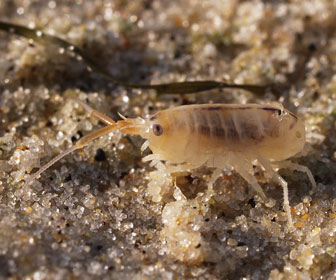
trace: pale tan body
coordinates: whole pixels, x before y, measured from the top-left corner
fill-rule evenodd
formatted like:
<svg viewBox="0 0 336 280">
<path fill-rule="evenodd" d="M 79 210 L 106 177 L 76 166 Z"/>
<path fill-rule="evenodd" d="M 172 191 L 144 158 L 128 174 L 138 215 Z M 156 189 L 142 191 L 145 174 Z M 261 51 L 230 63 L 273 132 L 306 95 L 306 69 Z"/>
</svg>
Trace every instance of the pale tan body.
<svg viewBox="0 0 336 280">
<path fill-rule="evenodd" d="M 190 170 L 205 165 L 216 169 L 209 182 L 210 189 L 225 167 L 233 167 L 257 192 L 265 200 L 266 196 L 253 174 L 253 162 L 257 161 L 259 165 L 263 167 L 269 177 L 274 179 L 282 185 L 284 192 L 284 206 L 287 213 L 290 227 L 292 224 L 288 196 L 287 184 L 274 169 L 274 167 L 287 167 L 301 171 L 306 172 L 315 188 L 316 184 L 309 169 L 303 166 L 284 161 L 302 150 L 305 143 L 305 126 L 294 114 L 283 108 L 281 104 L 267 105 L 250 104 L 242 105 L 209 104 L 203 105 L 188 105 L 160 111 L 146 120 L 140 119 L 126 119 L 116 122 L 99 112 L 91 108 L 80 100 L 74 100 L 83 106 L 91 116 L 96 117 L 108 125 L 78 140 L 75 146 L 64 152 L 44 166 L 25 183 L 29 184 L 45 170 L 67 154 L 82 147 L 94 139 L 117 129 L 130 134 L 137 134 L 148 140 L 143 145 L 142 150 L 149 147 L 154 153 L 144 158 L 145 162 L 151 160 L 153 165 L 158 165 L 162 160 L 166 162 L 163 172 L 168 173 Z"/>
<path fill-rule="evenodd" d="M 150 118 L 151 124 L 159 123 L 163 128 L 163 134 L 158 137 L 154 135 L 147 136 L 152 152 L 159 155 L 165 160 L 177 163 L 187 162 L 194 163 L 207 161 L 210 167 L 212 160 L 216 162 L 217 158 L 226 157 L 232 153 L 242 153 L 257 160 L 257 152 L 261 153 L 266 158 L 272 161 L 282 161 L 301 151 L 305 143 L 305 128 L 301 120 L 278 104 L 277 106 L 252 104 L 240 105 L 210 104 L 212 105 L 187 105 L 161 111 Z M 216 163 L 212 167 L 217 167 Z"/>
</svg>

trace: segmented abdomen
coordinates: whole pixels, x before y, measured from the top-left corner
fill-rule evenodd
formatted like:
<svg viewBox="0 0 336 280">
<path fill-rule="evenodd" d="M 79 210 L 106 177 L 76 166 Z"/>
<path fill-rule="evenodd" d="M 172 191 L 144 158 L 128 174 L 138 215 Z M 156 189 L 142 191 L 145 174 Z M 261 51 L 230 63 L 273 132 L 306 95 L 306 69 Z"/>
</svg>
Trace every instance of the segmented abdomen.
<svg viewBox="0 0 336 280">
<path fill-rule="evenodd" d="M 225 142 L 234 142 L 234 143 L 251 141 L 255 144 L 261 142 L 266 136 L 271 137 L 275 137 L 278 131 L 278 127 L 273 127 L 274 123 L 270 117 L 273 112 L 264 110 L 263 112 L 261 108 L 248 107 L 234 108 L 228 108 L 220 106 L 200 106 L 200 107 L 192 108 L 183 112 L 181 112 L 175 116 L 175 122 L 180 128 L 185 129 L 194 137 L 201 136 L 207 137 L 211 140 L 221 140 Z"/>
</svg>

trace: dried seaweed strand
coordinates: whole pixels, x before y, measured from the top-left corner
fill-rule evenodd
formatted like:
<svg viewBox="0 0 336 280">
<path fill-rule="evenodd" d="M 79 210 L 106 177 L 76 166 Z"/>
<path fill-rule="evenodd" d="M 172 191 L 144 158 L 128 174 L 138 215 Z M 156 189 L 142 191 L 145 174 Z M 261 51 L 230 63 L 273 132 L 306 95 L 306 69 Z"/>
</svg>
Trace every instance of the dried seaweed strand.
<svg viewBox="0 0 336 280">
<path fill-rule="evenodd" d="M 176 82 L 163 84 L 147 85 L 127 83 L 120 81 L 116 79 L 103 69 L 80 48 L 58 37 L 49 35 L 40 30 L 28 28 L 24 26 L 0 21 L 0 30 L 13 34 L 18 35 L 42 44 L 47 45 L 51 44 L 61 48 L 69 50 L 82 57 L 86 64 L 94 71 L 106 79 L 123 86 L 127 88 L 140 89 L 150 89 L 154 90 L 159 94 L 184 94 L 195 93 L 218 88 L 236 88 L 250 91 L 257 95 L 261 95 L 265 93 L 265 91 L 269 85 L 264 86 L 243 84 L 230 84 L 211 80 L 201 81 L 194 81 Z"/>
</svg>

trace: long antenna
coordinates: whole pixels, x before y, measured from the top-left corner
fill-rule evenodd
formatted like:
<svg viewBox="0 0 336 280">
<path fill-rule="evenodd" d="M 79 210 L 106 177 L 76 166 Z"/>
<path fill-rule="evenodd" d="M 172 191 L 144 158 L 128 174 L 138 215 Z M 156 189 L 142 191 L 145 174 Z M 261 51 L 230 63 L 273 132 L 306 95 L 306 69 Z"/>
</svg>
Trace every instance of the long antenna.
<svg viewBox="0 0 336 280">
<path fill-rule="evenodd" d="M 80 146 L 74 145 L 74 146 L 64 151 L 60 154 L 58 155 L 43 166 L 35 173 L 29 176 L 29 178 L 28 178 L 23 186 L 24 189 L 26 187 L 33 183 L 34 180 L 38 179 L 43 172 L 49 168 L 58 161 L 67 155 L 71 153 L 76 150 L 81 148 Z"/>
<path fill-rule="evenodd" d="M 74 146 L 64 151 L 55 157 L 47 163 L 41 167 L 38 171 L 29 177 L 23 187 L 28 187 L 35 180 L 46 170 L 58 161 L 67 155 L 78 149 L 80 149 L 95 139 L 107 134 L 114 130 L 119 128 L 119 126 L 115 123 L 112 124 L 104 127 L 103 127 L 94 131 L 78 140 Z"/>
</svg>

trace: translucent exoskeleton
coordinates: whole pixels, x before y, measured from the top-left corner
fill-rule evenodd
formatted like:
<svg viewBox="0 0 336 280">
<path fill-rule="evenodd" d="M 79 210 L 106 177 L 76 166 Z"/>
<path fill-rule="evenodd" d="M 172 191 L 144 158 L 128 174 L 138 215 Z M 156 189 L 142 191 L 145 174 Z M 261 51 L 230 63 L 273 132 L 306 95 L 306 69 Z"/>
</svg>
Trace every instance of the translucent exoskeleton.
<svg viewBox="0 0 336 280">
<path fill-rule="evenodd" d="M 98 119 L 107 125 L 83 137 L 72 147 L 59 155 L 43 166 L 27 180 L 26 185 L 30 184 L 36 179 L 48 168 L 63 157 L 72 152 L 83 147 L 93 140 L 114 130 L 118 129 L 125 133 L 139 135 L 146 140 L 141 149 L 145 150 L 148 146 L 152 153 L 144 158 L 144 161 L 151 161 L 151 166 L 161 166 L 166 174 L 194 169 L 204 165 L 215 169 L 207 186 L 211 189 L 224 168 L 232 167 L 250 184 L 263 200 L 268 199 L 253 174 L 253 163 L 260 165 L 265 171 L 265 175 L 279 183 L 283 187 L 284 203 L 284 209 L 287 213 L 289 226 L 293 227 L 289 204 L 287 183 L 277 172 L 277 168 L 288 168 L 307 173 L 314 190 L 317 185 L 310 171 L 307 167 L 286 160 L 303 150 L 305 143 L 305 126 L 299 118 L 278 103 L 269 105 L 249 104 L 242 105 L 236 104 L 220 104 L 186 105 L 160 111 L 147 119 L 137 118 L 124 118 L 116 122 L 109 117 L 98 111 L 93 109 L 79 99 L 73 99 L 87 111 L 90 116 Z"/>
</svg>

